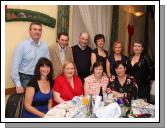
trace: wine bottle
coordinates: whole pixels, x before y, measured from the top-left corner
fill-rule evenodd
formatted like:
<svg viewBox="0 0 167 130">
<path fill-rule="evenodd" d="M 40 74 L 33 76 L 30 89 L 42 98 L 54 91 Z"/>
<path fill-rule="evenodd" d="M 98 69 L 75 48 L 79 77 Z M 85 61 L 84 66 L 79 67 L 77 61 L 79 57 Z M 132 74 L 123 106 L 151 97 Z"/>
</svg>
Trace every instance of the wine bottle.
<svg viewBox="0 0 167 130">
<path fill-rule="evenodd" d="M 103 91 L 101 86 L 99 96 L 101 96 L 102 97 L 101 101 L 103 101 Z"/>
</svg>

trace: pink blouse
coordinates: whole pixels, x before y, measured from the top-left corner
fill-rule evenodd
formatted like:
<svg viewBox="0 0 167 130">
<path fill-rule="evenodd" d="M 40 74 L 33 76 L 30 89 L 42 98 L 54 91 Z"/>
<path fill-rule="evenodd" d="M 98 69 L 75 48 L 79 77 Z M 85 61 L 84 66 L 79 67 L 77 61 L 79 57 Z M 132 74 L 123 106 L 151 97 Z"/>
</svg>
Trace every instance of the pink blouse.
<svg viewBox="0 0 167 130">
<path fill-rule="evenodd" d="M 108 84 L 109 80 L 107 76 L 102 76 L 98 81 L 95 77 L 94 74 L 91 75 L 85 78 L 85 84 L 87 84 L 88 88 L 87 88 L 89 92 L 89 94 L 96 95 L 98 95 L 100 91 L 101 86 L 102 87 L 104 92 Z"/>
</svg>

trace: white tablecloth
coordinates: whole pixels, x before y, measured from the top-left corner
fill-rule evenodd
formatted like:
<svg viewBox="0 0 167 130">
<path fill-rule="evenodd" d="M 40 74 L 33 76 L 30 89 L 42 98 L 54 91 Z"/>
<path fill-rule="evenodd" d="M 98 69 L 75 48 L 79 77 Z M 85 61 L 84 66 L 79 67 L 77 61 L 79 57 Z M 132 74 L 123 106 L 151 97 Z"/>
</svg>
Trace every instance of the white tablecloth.
<svg viewBox="0 0 167 130">
<path fill-rule="evenodd" d="M 88 115 L 90 114 L 89 111 L 88 106 L 86 106 L 82 104 L 82 99 L 85 97 L 74 97 L 73 100 L 63 103 L 60 104 L 54 107 L 46 113 L 45 118 L 87 118 L 91 117 Z M 100 100 L 99 96 L 97 96 L 97 100 L 96 101 L 94 105 L 93 103 L 93 108 L 92 110 L 96 117 L 101 118 L 118 118 L 121 114 L 121 110 L 119 106 L 116 102 L 114 103 L 112 103 L 106 106 L 104 106 L 105 103 Z"/>
</svg>

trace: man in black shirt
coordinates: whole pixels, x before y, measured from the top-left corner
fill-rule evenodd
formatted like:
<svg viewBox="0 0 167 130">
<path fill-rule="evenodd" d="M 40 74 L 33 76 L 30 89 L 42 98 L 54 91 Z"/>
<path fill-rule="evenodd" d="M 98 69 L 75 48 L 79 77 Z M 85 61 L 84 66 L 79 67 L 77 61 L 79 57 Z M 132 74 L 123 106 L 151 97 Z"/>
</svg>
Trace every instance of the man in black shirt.
<svg viewBox="0 0 167 130">
<path fill-rule="evenodd" d="M 84 78 L 88 76 L 89 75 L 90 75 L 91 59 L 91 51 L 92 51 L 90 47 L 88 47 L 88 45 L 89 35 L 85 32 L 81 32 L 83 33 L 80 33 L 79 39 L 79 43 L 76 45 L 72 47 L 74 62 L 75 62 L 78 73 L 78 75 L 81 79 L 84 84 Z"/>
</svg>

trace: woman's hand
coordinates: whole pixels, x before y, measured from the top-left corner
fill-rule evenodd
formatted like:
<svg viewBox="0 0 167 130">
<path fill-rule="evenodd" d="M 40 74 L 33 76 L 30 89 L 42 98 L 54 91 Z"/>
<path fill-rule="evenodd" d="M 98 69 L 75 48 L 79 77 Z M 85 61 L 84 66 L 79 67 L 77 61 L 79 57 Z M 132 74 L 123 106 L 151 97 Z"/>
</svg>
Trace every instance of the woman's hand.
<svg viewBox="0 0 167 130">
<path fill-rule="evenodd" d="M 111 93 L 111 89 L 110 88 L 106 88 L 105 92 L 106 90 L 106 93 Z"/>
</svg>

